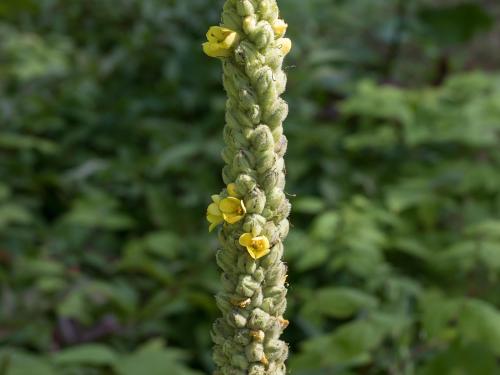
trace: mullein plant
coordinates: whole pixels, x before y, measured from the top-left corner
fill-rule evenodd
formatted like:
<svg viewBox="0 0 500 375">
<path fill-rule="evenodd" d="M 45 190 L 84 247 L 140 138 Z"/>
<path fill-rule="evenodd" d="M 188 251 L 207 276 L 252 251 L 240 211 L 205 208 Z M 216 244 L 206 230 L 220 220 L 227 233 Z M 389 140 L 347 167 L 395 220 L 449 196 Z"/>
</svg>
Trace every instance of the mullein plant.
<svg viewBox="0 0 500 375">
<path fill-rule="evenodd" d="M 226 124 L 223 131 L 225 146 L 221 155 L 226 164 L 222 172 L 225 187 L 220 194 L 214 195 L 206 213 L 210 232 L 218 227 L 219 249 L 216 256 L 217 262 L 222 271 L 222 290 L 215 298 L 222 315 L 213 325 L 212 336 L 215 345 L 213 355 L 216 367 L 213 375 L 278 375 L 286 373 L 285 361 L 288 355 L 288 345 L 279 338 L 288 323 L 283 317 L 286 307 L 286 288 L 287 268 L 283 261 L 283 241 L 288 234 L 290 205 L 284 193 L 285 179 L 284 155 L 287 147 L 287 140 L 283 133 L 282 124 L 288 113 L 287 103 L 280 97 L 286 87 L 286 76 L 282 69 L 283 60 L 291 48 L 291 40 L 284 37 L 288 25 L 280 17 L 276 0 L 227 0 L 223 9 L 221 25 L 209 27 L 203 49 L 208 56 L 220 59 L 223 67 L 223 84 L 228 97 L 226 105 Z"/>
</svg>

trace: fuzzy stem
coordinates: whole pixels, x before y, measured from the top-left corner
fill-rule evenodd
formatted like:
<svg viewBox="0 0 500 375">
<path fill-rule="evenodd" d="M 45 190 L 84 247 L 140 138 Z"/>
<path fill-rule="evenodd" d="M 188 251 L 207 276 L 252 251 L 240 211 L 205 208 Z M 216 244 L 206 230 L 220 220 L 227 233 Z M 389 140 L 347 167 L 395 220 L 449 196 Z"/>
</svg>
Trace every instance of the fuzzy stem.
<svg viewBox="0 0 500 375">
<path fill-rule="evenodd" d="M 223 179 L 226 185 L 233 184 L 246 209 L 246 214 L 242 220 L 234 224 L 225 223 L 219 232 L 220 248 L 217 253 L 217 262 L 222 270 L 222 291 L 216 295 L 217 304 L 223 315 L 213 324 L 214 358 L 216 369 L 213 375 L 281 375 L 286 373 L 285 361 L 288 355 L 288 345 L 278 338 L 289 323 L 283 317 L 286 307 L 286 282 L 287 269 L 282 260 L 284 238 L 288 235 L 290 204 L 284 195 L 285 177 L 284 155 L 287 147 L 287 140 L 283 133 L 282 123 L 288 113 L 287 103 L 280 97 L 286 87 L 286 76 L 282 69 L 283 59 L 290 49 L 291 41 L 283 36 L 287 25 L 278 18 L 279 12 L 276 0 L 227 0 L 224 6 L 221 26 L 234 31 L 239 35 L 231 53 L 223 55 L 223 83 L 228 96 L 226 107 L 226 124 L 224 130 L 225 147 L 222 156 L 226 164 L 223 170 Z M 268 241 L 270 250 L 267 255 L 254 259 L 239 241 L 240 235 L 248 233 L 257 238 L 265 237 Z M 217 51 L 218 46 L 210 51 Z"/>
</svg>

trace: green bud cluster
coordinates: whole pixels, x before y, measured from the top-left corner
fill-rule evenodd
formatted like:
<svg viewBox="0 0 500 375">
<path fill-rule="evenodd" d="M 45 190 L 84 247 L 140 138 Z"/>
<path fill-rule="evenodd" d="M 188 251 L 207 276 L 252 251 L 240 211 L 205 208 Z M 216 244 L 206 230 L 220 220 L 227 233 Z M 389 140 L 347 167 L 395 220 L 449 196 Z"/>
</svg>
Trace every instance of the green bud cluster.
<svg viewBox="0 0 500 375">
<path fill-rule="evenodd" d="M 222 290 L 216 297 L 216 302 L 223 315 L 213 324 L 212 337 L 215 344 L 213 356 L 216 366 L 215 375 L 281 375 L 286 373 L 285 361 L 288 355 L 288 345 L 279 338 L 288 323 L 283 317 L 286 307 L 286 286 L 287 268 L 283 261 L 283 241 L 288 234 L 290 205 L 284 193 L 285 181 L 285 166 L 283 158 L 287 148 L 287 140 L 283 132 L 282 124 L 288 113 L 288 105 L 280 96 L 285 90 L 286 76 L 282 69 L 283 59 L 292 46 L 290 40 L 283 37 L 287 25 L 279 18 L 279 12 L 276 0 L 227 0 L 223 9 L 220 40 L 229 40 L 233 43 L 216 41 L 206 48 L 213 56 L 220 57 L 223 65 L 223 83 L 228 96 L 226 107 L 226 123 L 223 133 L 225 144 L 222 157 L 226 164 L 222 173 L 224 184 L 233 185 L 246 210 L 245 218 L 234 224 L 223 223 L 218 236 L 221 246 L 215 259 L 222 270 Z M 243 233 L 249 233 L 254 237 L 265 236 L 269 242 L 270 253 L 257 259 L 252 258 L 238 240 Z M 230 36 L 230 31 L 237 32 L 237 39 Z M 231 45 L 230 53 L 223 50 Z M 225 190 L 220 196 L 229 196 Z"/>
</svg>

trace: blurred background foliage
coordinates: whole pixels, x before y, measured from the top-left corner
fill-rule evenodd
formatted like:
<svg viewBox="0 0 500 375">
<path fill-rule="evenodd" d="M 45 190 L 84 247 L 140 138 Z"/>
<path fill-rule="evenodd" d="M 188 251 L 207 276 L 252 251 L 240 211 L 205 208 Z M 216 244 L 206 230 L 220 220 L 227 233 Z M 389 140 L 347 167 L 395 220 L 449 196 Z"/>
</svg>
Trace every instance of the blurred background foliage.
<svg viewBox="0 0 500 375">
<path fill-rule="evenodd" d="M 216 237 L 207 233 L 205 211 L 210 195 L 221 190 L 221 150 L 224 102 L 220 64 L 203 56 L 200 47 L 207 27 L 218 22 L 222 0 L 1 0 L 0 9 L 0 375 L 191 375 L 211 372 L 209 328 L 217 313 L 213 297 L 219 285 L 214 256 Z M 295 46 L 286 66 L 289 77 L 288 99 L 291 111 L 286 127 L 289 138 L 287 191 L 294 206 L 286 256 L 289 267 L 289 327 L 284 336 L 293 350 L 289 365 L 292 374 L 500 375 L 500 298 L 498 291 L 500 268 L 500 54 L 500 5 L 497 1 L 391 0 L 289 0 L 279 2 Z"/>
</svg>

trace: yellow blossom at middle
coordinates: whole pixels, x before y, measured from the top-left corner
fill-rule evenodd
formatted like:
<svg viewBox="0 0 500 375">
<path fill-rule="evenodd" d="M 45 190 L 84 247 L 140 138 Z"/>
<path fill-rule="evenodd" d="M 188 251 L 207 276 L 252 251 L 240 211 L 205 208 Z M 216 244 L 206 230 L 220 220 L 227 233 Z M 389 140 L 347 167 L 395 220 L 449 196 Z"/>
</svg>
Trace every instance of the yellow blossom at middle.
<svg viewBox="0 0 500 375">
<path fill-rule="evenodd" d="M 270 252 L 270 244 L 268 238 L 264 236 L 253 237 L 251 233 L 245 233 L 240 236 L 239 241 L 240 245 L 244 246 L 247 250 L 250 255 L 253 259 L 258 259 L 266 255 Z"/>
<path fill-rule="evenodd" d="M 219 195 L 212 195 L 212 200 L 213 202 L 208 206 L 207 210 L 206 217 L 210 224 L 209 229 L 210 232 L 218 225 L 224 221 L 224 219 L 222 213 L 219 208 L 219 204 L 221 200 Z"/>
<path fill-rule="evenodd" d="M 219 209 L 222 213 L 223 219 L 230 224 L 234 224 L 242 219 L 246 213 L 246 209 L 243 201 L 235 197 L 230 196 L 221 200 L 219 204 Z"/>
<path fill-rule="evenodd" d="M 218 26 L 212 26 L 207 33 L 207 42 L 203 44 L 203 49 L 206 54 L 211 57 L 227 57 L 231 55 L 231 50 L 234 45 L 238 42 L 238 34 L 234 31 L 227 28 L 222 27 Z"/>
</svg>

